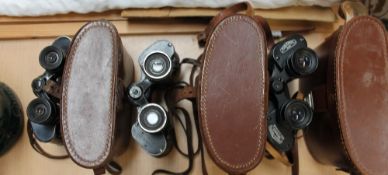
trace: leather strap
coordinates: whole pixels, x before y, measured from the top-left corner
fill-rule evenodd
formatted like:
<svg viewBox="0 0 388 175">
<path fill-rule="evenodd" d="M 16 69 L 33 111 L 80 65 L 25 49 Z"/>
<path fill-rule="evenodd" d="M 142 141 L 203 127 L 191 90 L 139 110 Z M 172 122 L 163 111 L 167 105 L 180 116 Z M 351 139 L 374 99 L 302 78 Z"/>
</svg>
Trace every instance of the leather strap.
<svg viewBox="0 0 388 175">
<path fill-rule="evenodd" d="M 105 167 L 101 167 L 95 168 L 93 169 L 94 175 L 101 175 L 106 173 L 107 170 L 111 175 L 118 175 L 122 173 L 122 169 L 120 165 L 114 161 L 112 161 L 108 163 Z"/>
<path fill-rule="evenodd" d="M 357 0 L 348 0 L 342 3 L 341 4 L 339 10 L 339 15 L 347 21 L 351 20 L 353 17 L 358 16 L 365 16 L 369 14 L 369 10 L 361 1 Z"/>
<path fill-rule="evenodd" d="M 328 102 L 327 98 L 330 98 L 327 93 L 326 85 L 321 85 L 314 88 L 313 87 L 312 94 L 313 92 L 314 110 L 316 112 L 327 112 L 328 110 Z"/>
<path fill-rule="evenodd" d="M 196 95 L 193 85 L 193 80 L 194 74 L 196 69 L 199 64 L 196 60 L 189 58 L 184 58 L 180 64 L 191 64 L 193 65 L 190 78 L 190 84 L 185 82 L 175 82 L 173 87 L 167 90 L 165 94 L 165 100 L 168 111 L 167 111 L 169 116 L 173 116 L 179 123 L 182 127 L 187 139 L 187 153 L 184 153 L 180 148 L 177 142 L 176 137 L 175 130 L 174 133 L 174 145 L 178 152 L 182 155 L 186 157 L 189 161 L 188 166 L 183 172 L 173 172 L 168 170 L 160 169 L 155 170 L 152 174 L 161 174 L 180 175 L 185 174 L 183 175 L 189 174 L 193 167 L 195 154 L 196 155 L 201 149 L 202 144 L 201 139 L 198 133 L 198 148 L 195 152 L 193 146 L 193 141 L 192 124 L 189 113 L 186 109 L 177 106 L 177 103 L 182 100 L 187 99 L 191 101 L 193 105 L 194 121 L 196 125 L 197 131 L 198 132 L 197 120 L 195 116 L 197 116 L 196 113 L 195 99 Z M 183 115 L 183 121 L 179 114 L 178 111 Z M 201 153 L 202 156 L 202 150 Z"/>
<path fill-rule="evenodd" d="M 51 159 L 64 159 L 70 157 L 67 155 L 54 155 L 47 152 L 42 148 L 35 138 L 33 134 L 32 127 L 30 122 L 28 119 L 27 124 L 27 132 L 30 144 L 35 151 L 44 156 Z"/>
<path fill-rule="evenodd" d="M 116 162 L 114 161 L 112 161 L 108 163 L 105 169 L 111 174 L 113 175 L 117 175 L 121 174 L 122 170 L 121 166 Z"/>
<path fill-rule="evenodd" d="M 220 12 L 214 17 L 212 19 L 206 28 L 204 32 L 200 33 L 197 37 L 199 46 L 201 47 L 205 46 L 206 41 L 208 37 L 208 36 L 221 21 L 227 17 L 228 17 L 242 11 L 246 11 L 246 15 L 251 16 L 251 18 L 254 14 L 253 8 L 249 2 L 240 2 L 225 9 Z"/>
<path fill-rule="evenodd" d="M 56 99 L 61 99 L 62 94 L 61 96 L 62 91 L 61 93 L 61 88 L 60 84 L 56 83 L 55 81 L 49 80 L 45 83 L 47 84 L 43 87 L 43 90 L 52 96 L 58 98 Z"/>
<path fill-rule="evenodd" d="M 269 52 L 272 48 L 274 44 L 274 41 L 270 27 L 268 23 L 263 17 L 259 16 L 254 16 L 253 19 L 264 29 L 267 43 L 267 49 Z"/>
<path fill-rule="evenodd" d="M 174 95 L 174 101 L 177 102 L 178 102 L 184 99 L 188 99 L 190 100 L 196 98 L 196 90 L 195 92 L 194 87 L 190 86 L 185 86 L 185 87 L 178 89 L 177 89 L 172 93 L 174 93 L 173 97 Z"/>
<path fill-rule="evenodd" d="M 292 165 L 288 159 L 287 156 L 277 150 L 268 142 L 267 142 L 265 146 L 266 151 L 275 159 L 279 161 L 285 165 L 288 166 L 292 166 Z"/>
<path fill-rule="evenodd" d="M 298 145 L 298 141 L 299 140 L 295 139 L 293 149 L 291 151 L 292 159 L 292 163 L 293 163 L 291 168 L 292 174 L 293 175 L 299 175 L 299 158 Z"/>
<path fill-rule="evenodd" d="M 98 175 L 105 174 L 105 168 L 104 167 L 101 167 L 93 169 L 94 175 Z"/>
</svg>

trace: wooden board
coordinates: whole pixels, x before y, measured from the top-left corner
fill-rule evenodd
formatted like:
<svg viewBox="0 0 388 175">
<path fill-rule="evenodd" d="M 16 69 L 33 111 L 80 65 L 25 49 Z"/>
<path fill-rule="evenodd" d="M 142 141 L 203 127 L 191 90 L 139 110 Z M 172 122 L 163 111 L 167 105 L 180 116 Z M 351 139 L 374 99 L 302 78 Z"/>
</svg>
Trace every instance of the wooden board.
<svg viewBox="0 0 388 175">
<path fill-rule="evenodd" d="M 169 8 L 145 9 L 140 9 L 114 10 L 101 13 L 77 14 L 73 13 L 61 15 L 33 17 L 18 17 L 0 16 L 0 39 L 26 39 L 56 37 L 62 35 L 72 35 L 86 22 L 91 20 L 104 19 L 110 20 L 117 26 L 118 30 L 121 35 L 167 34 L 196 34 L 204 30 L 211 17 L 218 13 L 221 9 L 201 8 Z M 290 7 L 270 10 L 255 10 L 256 15 L 264 16 L 268 21 L 273 31 L 309 31 L 313 30 L 317 32 L 329 32 L 333 30 L 332 22 L 335 22 L 337 18 L 334 12 L 335 8 L 309 7 Z"/>
<path fill-rule="evenodd" d="M 99 13 L 95 13 L 81 14 L 73 13 L 56 15 L 42 16 L 22 17 L 4 16 L 0 16 L 0 24 L 18 24 L 23 23 L 21 24 L 38 23 L 48 23 L 52 22 L 56 23 L 61 22 L 86 22 L 86 21 L 102 19 L 102 18 L 113 21 L 124 21 L 127 19 L 121 16 L 121 10 L 110 10 L 112 11 L 108 11 Z"/>
<path fill-rule="evenodd" d="M 167 7 L 165 8 L 143 9 L 135 9 L 137 8 L 122 10 L 113 10 L 100 13 L 77 14 L 75 13 L 47 16 L 31 17 L 22 17 L 0 16 L 0 24 L 31 23 L 65 22 L 83 22 L 95 19 L 99 19 L 103 18 L 114 21 L 124 21 L 128 18 L 175 18 L 198 17 L 211 17 L 216 15 L 221 9 L 207 8 L 179 8 Z M 314 7 L 288 7 L 284 8 L 266 10 L 262 9 L 256 9 L 254 14 L 273 20 L 301 20 L 308 21 L 329 22 L 333 22 L 336 20 L 336 16 L 332 8 Z"/>
<path fill-rule="evenodd" d="M 333 12 L 331 8 L 315 7 L 310 7 L 297 6 L 293 7 L 288 7 L 276 9 L 255 9 L 255 14 L 262 16 L 267 19 L 286 20 L 302 20 L 311 21 L 330 22 L 334 22 L 336 19 L 335 13 Z M 214 16 L 219 13 L 220 9 L 205 8 L 178 8 L 166 7 L 168 8 L 146 9 L 133 9 L 123 10 L 121 14 L 123 17 L 134 18 L 151 18 L 182 17 L 210 17 Z"/>
<path fill-rule="evenodd" d="M 31 88 L 31 83 L 32 79 L 43 73 L 43 69 L 39 67 L 38 58 L 40 50 L 52 42 L 53 38 L 45 39 L 11 40 L 4 40 L 0 41 L 0 81 L 4 82 L 10 86 L 18 95 L 22 103 L 24 112 L 27 105 L 34 97 Z M 12 149 L 6 154 L 0 158 L 0 175 L 49 175 L 92 174 L 91 170 L 85 169 L 78 166 L 69 159 L 65 160 L 51 160 L 42 156 L 34 151 L 29 144 L 27 135 L 24 129 L 22 137 Z M 153 170 L 161 168 L 178 171 L 183 170 L 187 167 L 187 160 L 174 150 L 167 156 L 162 158 L 154 158 L 146 153 L 131 139 L 131 144 L 124 154 L 117 158 L 124 170 L 123 174 L 137 174 L 141 175 L 151 174 Z M 139 77 L 139 67 L 137 63 L 137 58 L 144 49 L 156 40 L 161 39 L 169 39 L 175 46 L 177 51 L 181 58 L 186 57 L 196 58 L 202 51 L 197 45 L 196 35 L 190 34 L 183 34 L 181 35 L 141 35 L 123 36 L 122 39 L 126 50 L 135 61 L 135 67 L 137 78 Z M 300 175 L 343 175 L 343 173 L 336 172 L 334 168 L 318 164 L 311 156 L 308 152 L 302 138 L 299 141 L 301 171 Z M 264 159 L 262 163 L 255 169 L 248 174 L 284 175 L 290 175 L 290 168 L 275 160 Z M 314 33 L 306 35 L 310 47 L 316 47 L 330 33 Z M 206 163 L 210 175 L 219 174 L 225 174 L 206 155 Z M 55 153 L 64 153 L 63 147 L 51 144 L 45 144 L 44 147 L 49 151 Z M 197 156 L 192 174 L 198 175 L 202 174 L 200 157 Z M 185 137 L 179 129 L 178 131 L 178 141 L 182 148 L 185 148 Z M 183 66 L 181 75 L 184 79 L 188 79 L 188 66 Z M 188 108 L 189 103 L 183 102 L 181 105 Z"/>
<path fill-rule="evenodd" d="M 133 35 L 166 34 L 197 34 L 203 31 L 208 23 L 208 20 L 166 19 L 133 19 L 129 20 L 113 20 L 112 22 L 117 28 L 121 35 Z M 86 22 L 76 22 L 58 21 L 60 22 L 20 23 L 0 23 L 0 40 L 5 39 L 24 39 L 41 38 L 56 37 L 62 35 L 72 35 Z M 268 20 L 272 30 L 277 31 L 292 31 L 296 32 L 304 31 L 329 32 L 333 30 L 333 24 L 324 22 L 299 21 L 287 20 Z"/>
</svg>

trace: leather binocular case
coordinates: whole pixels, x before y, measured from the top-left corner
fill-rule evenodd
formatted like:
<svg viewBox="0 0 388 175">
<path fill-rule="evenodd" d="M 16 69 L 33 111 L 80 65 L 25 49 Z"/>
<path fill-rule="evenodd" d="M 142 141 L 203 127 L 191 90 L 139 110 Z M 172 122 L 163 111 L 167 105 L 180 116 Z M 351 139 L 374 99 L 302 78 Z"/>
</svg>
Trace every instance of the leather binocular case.
<svg viewBox="0 0 388 175">
<path fill-rule="evenodd" d="M 239 3 L 224 10 L 212 19 L 205 32 L 198 36 L 200 45 L 206 44 L 204 52 L 200 58 L 200 72 L 196 80 L 196 90 L 199 118 L 199 126 L 202 136 L 204 144 L 210 156 L 219 167 L 230 174 L 244 174 L 257 166 L 263 158 L 267 135 L 268 80 L 267 57 L 267 50 L 273 43 L 268 25 L 261 17 L 253 16 L 253 10 L 249 3 Z M 236 14 L 240 11 L 246 10 L 246 14 Z"/>
<path fill-rule="evenodd" d="M 4 83 L 0 82 L 0 139 L 0 156 L 6 153 L 16 142 L 21 135 L 23 129 L 24 121 L 20 103 L 17 97 L 13 91 Z"/>
<path fill-rule="evenodd" d="M 126 54 L 117 30 L 112 23 L 103 20 L 86 23 L 76 34 L 70 47 L 64 69 L 62 83 L 61 106 L 61 127 L 64 144 L 70 156 L 74 162 L 83 167 L 94 169 L 94 174 L 100 174 L 112 168 L 110 163 L 113 157 L 123 152 L 128 143 L 130 131 L 128 125 L 130 121 L 129 106 L 124 94 L 125 88 L 133 78 L 133 63 L 131 59 L 126 59 L 129 68 L 129 72 L 125 72 L 123 65 Z"/>
<path fill-rule="evenodd" d="M 388 55 L 387 34 L 383 25 L 378 19 L 370 16 L 354 16 L 346 14 L 348 8 L 344 8 L 343 12 L 347 18 L 345 24 L 316 49 L 319 59 L 319 66 L 317 71 L 311 76 L 301 80 L 300 85 L 303 91 L 312 91 L 314 99 L 314 118 L 311 124 L 304 131 L 304 135 L 308 149 L 315 159 L 323 164 L 332 165 L 341 170 L 354 174 L 382 175 L 387 173 L 388 148 L 387 144 L 388 134 L 388 128 L 386 124 L 388 120 Z M 350 4 L 341 4 L 345 6 Z"/>
</svg>

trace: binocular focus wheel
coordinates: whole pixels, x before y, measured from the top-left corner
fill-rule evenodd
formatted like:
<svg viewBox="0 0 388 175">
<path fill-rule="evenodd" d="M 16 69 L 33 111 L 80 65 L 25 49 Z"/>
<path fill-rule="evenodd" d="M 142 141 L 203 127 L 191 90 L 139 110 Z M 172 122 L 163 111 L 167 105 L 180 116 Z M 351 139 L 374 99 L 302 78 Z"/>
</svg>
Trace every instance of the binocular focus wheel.
<svg viewBox="0 0 388 175">
<path fill-rule="evenodd" d="M 150 78 L 154 80 L 159 80 L 164 78 L 171 74 L 172 70 L 172 62 L 170 57 L 166 54 L 162 52 L 157 51 L 151 53 L 146 56 L 142 66 L 145 74 Z"/>
<path fill-rule="evenodd" d="M 39 58 L 39 62 L 42 67 L 47 71 L 53 73 L 60 71 L 64 62 L 64 59 L 65 55 L 62 50 L 62 49 L 59 48 L 54 46 L 48 46 L 41 51 Z"/>
<path fill-rule="evenodd" d="M 313 115 L 313 112 L 309 105 L 303 101 L 297 100 L 292 100 L 287 103 L 282 111 L 284 118 L 289 124 L 293 129 L 302 129 L 306 127 L 311 123 Z"/>
<path fill-rule="evenodd" d="M 48 100 L 43 98 L 36 98 L 30 102 L 27 108 L 27 113 L 28 117 L 32 122 L 40 124 L 49 124 L 53 122 L 55 113 L 56 113 L 55 104 Z"/>
<path fill-rule="evenodd" d="M 31 84 L 32 89 L 35 95 L 38 96 L 43 92 L 44 92 L 43 87 L 45 86 L 46 82 L 44 78 L 40 77 L 39 77 L 35 79 L 34 79 Z"/>
<path fill-rule="evenodd" d="M 155 133 L 159 132 L 165 128 L 167 121 L 167 115 L 165 111 L 160 105 L 154 103 L 150 103 L 140 108 L 138 115 L 138 122 L 141 128 L 145 131 L 149 133 Z"/>
<path fill-rule="evenodd" d="M 311 74 L 316 71 L 316 70 L 318 66 L 318 59 L 314 51 L 308 48 L 304 48 L 297 50 L 290 59 L 289 64 L 289 68 L 292 69 L 293 72 L 301 76 L 303 76 Z"/>
</svg>

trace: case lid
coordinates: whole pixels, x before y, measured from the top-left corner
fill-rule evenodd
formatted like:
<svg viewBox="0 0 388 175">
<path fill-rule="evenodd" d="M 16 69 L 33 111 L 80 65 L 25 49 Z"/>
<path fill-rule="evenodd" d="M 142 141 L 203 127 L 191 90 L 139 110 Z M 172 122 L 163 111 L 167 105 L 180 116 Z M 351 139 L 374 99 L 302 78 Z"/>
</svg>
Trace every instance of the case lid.
<svg viewBox="0 0 388 175">
<path fill-rule="evenodd" d="M 387 166 L 388 158 L 388 71 L 387 40 L 385 28 L 380 21 L 372 17 L 364 16 L 353 18 L 344 25 L 338 41 L 335 56 L 335 86 L 337 106 L 337 110 L 339 117 L 339 122 L 342 135 L 343 143 L 346 149 L 348 156 L 359 170 L 364 174 L 386 174 L 388 168 Z"/>
<path fill-rule="evenodd" d="M 251 17 L 243 15 L 233 15 L 226 18 L 217 24 L 207 40 L 203 60 L 199 81 L 200 85 L 199 90 L 199 107 L 201 123 L 201 129 L 205 145 L 211 157 L 217 165 L 227 172 L 233 174 L 242 174 L 247 172 L 257 166 L 262 159 L 266 140 L 266 120 L 268 100 L 267 60 L 266 53 L 267 45 L 264 29 Z"/>
<path fill-rule="evenodd" d="M 71 158 L 79 165 L 88 168 L 95 168 L 101 166 L 109 161 L 112 152 L 115 133 L 115 125 L 117 101 L 116 93 L 118 86 L 118 57 L 120 45 L 118 44 L 120 40 L 115 27 L 109 21 L 95 21 L 87 24 L 81 28 L 76 35 L 70 48 L 63 75 L 63 89 L 61 103 L 61 123 L 64 143 Z"/>
</svg>

